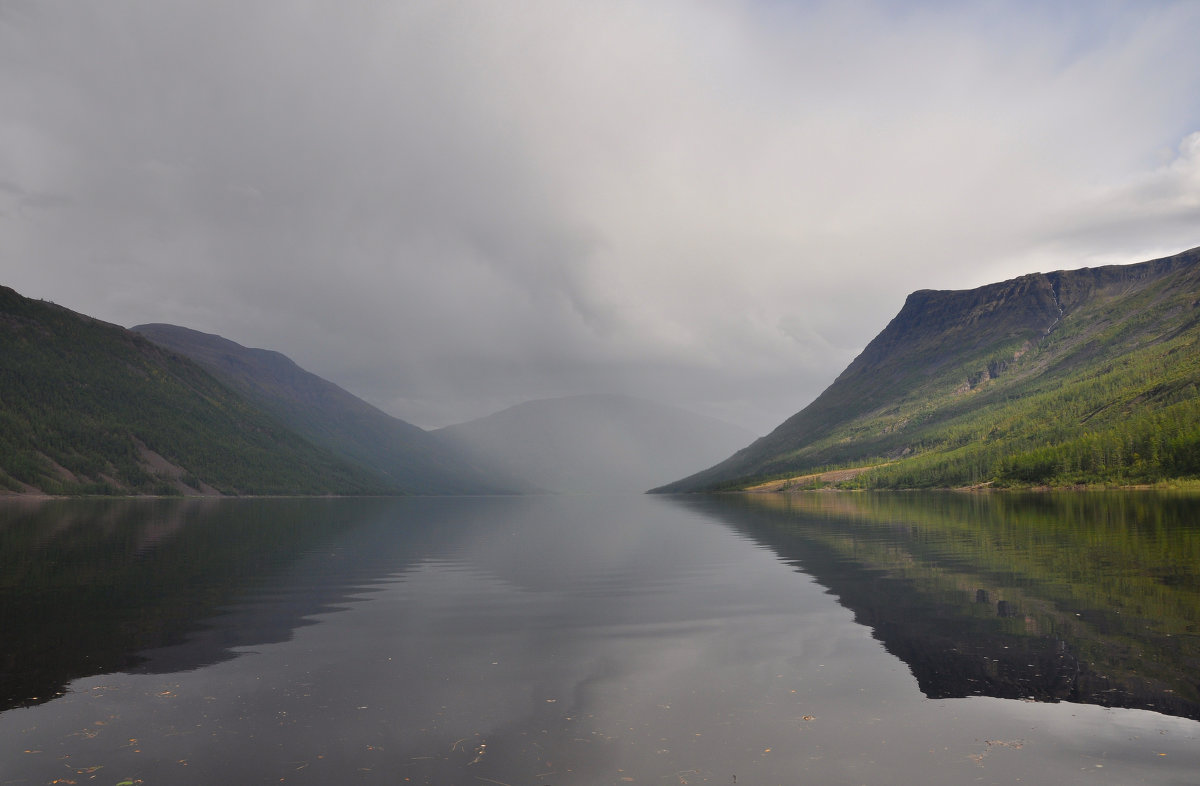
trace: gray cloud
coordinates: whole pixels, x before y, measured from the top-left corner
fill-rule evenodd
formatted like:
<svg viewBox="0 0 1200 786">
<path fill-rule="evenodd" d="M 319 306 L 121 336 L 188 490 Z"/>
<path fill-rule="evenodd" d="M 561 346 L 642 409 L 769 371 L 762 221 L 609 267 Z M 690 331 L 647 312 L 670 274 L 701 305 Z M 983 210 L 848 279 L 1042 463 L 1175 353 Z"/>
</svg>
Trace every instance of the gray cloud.
<svg viewBox="0 0 1200 786">
<path fill-rule="evenodd" d="M 665 400 L 766 430 L 809 401 L 893 315 L 911 289 L 969 287 L 1039 269 L 1139 259 L 1195 245 L 1200 77 L 1200 8 L 1188 2 L 1095 7 L 1069 3 L 1004 6 L 888 3 L 521 3 L 127 2 L 86 4 L 13 0 L 0 5 L 0 271 L 4 284 L 120 324 L 169 321 L 279 350 L 403 418 L 434 427 L 531 398 L 592 391 L 627 392 Z M 25 209 L 34 195 L 56 195 L 43 209 Z"/>
</svg>

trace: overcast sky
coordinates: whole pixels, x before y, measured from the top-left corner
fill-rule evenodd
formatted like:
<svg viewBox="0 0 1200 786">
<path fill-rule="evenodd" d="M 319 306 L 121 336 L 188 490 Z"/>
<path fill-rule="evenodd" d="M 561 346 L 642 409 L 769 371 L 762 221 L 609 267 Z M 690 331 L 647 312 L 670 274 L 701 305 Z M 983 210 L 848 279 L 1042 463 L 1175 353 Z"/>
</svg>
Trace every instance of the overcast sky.
<svg viewBox="0 0 1200 786">
<path fill-rule="evenodd" d="M 524 400 L 587 392 L 628 393 L 682 406 L 766 432 L 816 396 L 893 316 L 912 289 L 964 289 L 1030 272 L 1146 260 L 1200 244 L 1200 2 L 885 2 L 476 0 L 472 2 L 0 0 L 0 284 L 121 325 L 167 321 L 280 352 L 399 417 L 429 428 L 476 417 Z"/>
</svg>

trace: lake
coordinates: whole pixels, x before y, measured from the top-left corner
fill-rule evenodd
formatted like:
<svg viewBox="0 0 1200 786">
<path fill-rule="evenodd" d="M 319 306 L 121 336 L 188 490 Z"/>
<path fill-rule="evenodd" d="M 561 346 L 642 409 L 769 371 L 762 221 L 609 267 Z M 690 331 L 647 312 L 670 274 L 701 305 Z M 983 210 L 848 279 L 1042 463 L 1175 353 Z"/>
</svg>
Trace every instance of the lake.
<svg viewBox="0 0 1200 786">
<path fill-rule="evenodd" d="M 830 494 L 691 497 L 589 496 L 492 498 L 4 501 L 0 506 L 0 784 L 592 784 L 1195 784 L 1200 765 L 1200 496 L 1095 491 L 1087 494 Z"/>
</svg>

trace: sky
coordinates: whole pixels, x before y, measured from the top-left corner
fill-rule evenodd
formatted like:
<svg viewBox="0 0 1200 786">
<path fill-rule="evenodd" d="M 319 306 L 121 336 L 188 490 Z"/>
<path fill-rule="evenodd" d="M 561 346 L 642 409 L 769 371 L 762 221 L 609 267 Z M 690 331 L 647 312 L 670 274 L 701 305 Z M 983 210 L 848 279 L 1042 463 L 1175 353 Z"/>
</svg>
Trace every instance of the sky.
<svg viewBox="0 0 1200 786">
<path fill-rule="evenodd" d="M 899 310 L 911 290 L 970 288 L 1032 272 L 1141 261 L 1200 246 L 1200 2 L 795 2 L 752 0 L 311 2 L 307 0 L 0 0 L 0 284 L 122 326 L 165 321 L 277 351 L 400 418 L 428 429 L 479 417 L 525 400 L 586 393 L 622 393 L 674 404 L 765 433 L 818 395 Z"/>
</svg>

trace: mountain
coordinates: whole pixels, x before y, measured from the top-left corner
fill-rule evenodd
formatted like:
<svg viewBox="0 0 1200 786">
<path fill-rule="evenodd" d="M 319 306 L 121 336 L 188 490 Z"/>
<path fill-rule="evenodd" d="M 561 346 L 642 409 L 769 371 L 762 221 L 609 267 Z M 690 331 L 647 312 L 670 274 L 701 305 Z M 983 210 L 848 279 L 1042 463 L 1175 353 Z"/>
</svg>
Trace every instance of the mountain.
<svg viewBox="0 0 1200 786">
<path fill-rule="evenodd" d="M 670 406 L 621 395 L 587 395 L 530 401 L 482 418 L 434 432 L 489 462 L 500 464 L 539 488 L 550 492 L 641 491 L 722 457 L 754 437 L 748 430 Z"/>
<path fill-rule="evenodd" d="M 868 487 L 952 487 L 980 484 L 1017 485 L 1151 482 L 1200 474 L 1200 248 L 1138 264 L 1032 274 L 967 291 L 918 291 L 910 295 L 900 312 L 816 400 L 764 437 L 711 468 L 655 490 L 665 493 L 747 488 L 775 479 L 775 487 L 817 485 L 824 479 Z M 859 471 L 820 475 L 821 470 L 859 467 Z"/>
<path fill-rule="evenodd" d="M 147 323 L 131 329 L 156 344 L 198 363 L 215 377 L 307 439 L 341 457 L 382 474 L 390 488 L 411 494 L 442 494 L 510 493 L 529 489 L 518 480 L 412 424 L 390 416 L 325 379 L 308 372 L 279 352 L 248 348 L 224 338 L 172 325 Z"/>
<path fill-rule="evenodd" d="M 46 302 L 27 299 L 8 288 L 0 287 L 0 493 L 103 494 L 370 494 L 391 492 L 383 479 L 306 441 L 278 420 L 255 407 L 192 362 L 158 346 L 138 334 Z"/>
</svg>

